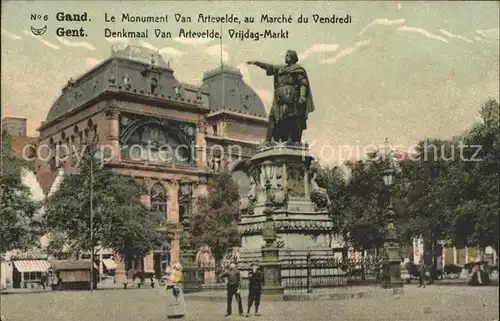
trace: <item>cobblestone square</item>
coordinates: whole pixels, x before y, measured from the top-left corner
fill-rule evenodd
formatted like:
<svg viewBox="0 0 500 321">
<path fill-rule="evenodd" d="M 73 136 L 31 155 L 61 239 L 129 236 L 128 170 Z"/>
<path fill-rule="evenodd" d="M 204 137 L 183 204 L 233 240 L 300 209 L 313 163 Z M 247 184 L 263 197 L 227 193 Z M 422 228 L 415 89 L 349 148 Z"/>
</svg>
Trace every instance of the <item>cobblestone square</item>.
<svg viewBox="0 0 500 321">
<path fill-rule="evenodd" d="M 258 319 L 266 321 L 304 321 L 308 320 L 327 321 L 447 321 L 473 320 L 492 321 L 499 319 L 498 302 L 499 296 L 497 287 L 439 286 L 431 286 L 424 289 L 419 289 L 413 285 L 405 287 L 405 294 L 400 296 L 378 295 L 356 299 L 323 301 L 276 302 L 262 302 L 262 316 L 246 318 L 235 315 L 224 319 L 225 302 L 194 299 L 187 296 L 188 313 L 183 320 L 199 321 L 238 320 Z M 60 321 L 114 321 L 157 321 L 166 320 L 165 289 L 130 289 L 128 290 L 99 290 L 92 292 L 53 292 L 1 295 L 2 314 L 6 317 L 6 321 L 37 321 L 41 320 Z M 244 293 L 244 304 L 246 304 L 246 293 Z"/>
</svg>

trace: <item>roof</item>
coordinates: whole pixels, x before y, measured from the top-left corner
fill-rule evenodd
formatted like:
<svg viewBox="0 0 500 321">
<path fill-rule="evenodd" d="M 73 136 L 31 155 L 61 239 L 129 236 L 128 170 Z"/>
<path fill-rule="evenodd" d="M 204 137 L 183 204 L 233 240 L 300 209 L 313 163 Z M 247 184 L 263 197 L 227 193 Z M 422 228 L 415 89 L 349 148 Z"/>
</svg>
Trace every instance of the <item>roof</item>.
<svg viewBox="0 0 500 321">
<path fill-rule="evenodd" d="M 47 271 L 50 267 L 50 263 L 46 260 L 19 260 L 17 261 L 13 261 L 15 267 L 18 271 L 22 273 L 25 272 L 43 272 Z"/>
<path fill-rule="evenodd" d="M 56 270 L 90 270 L 91 266 L 90 265 L 90 260 L 54 260 L 56 261 L 52 261 L 52 268 Z"/>
<path fill-rule="evenodd" d="M 152 97 L 166 101 L 181 102 L 196 106 L 209 107 L 214 110 L 221 109 L 262 117 L 267 117 L 267 113 L 261 100 L 254 90 L 243 81 L 241 72 L 237 69 L 229 66 L 223 66 L 205 73 L 201 86 L 181 83 L 174 77 L 174 72 L 170 67 L 170 62 L 166 62 L 158 51 L 136 46 L 130 45 L 121 50 L 113 46 L 110 57 L 75 80 L 70 79 L 51 108 L 42 127 L 48 126 L 48 124 L 89 103 L 106 93 L 118 93 L 122 92 L 147 97 Z M 151 84 L 154 78 L 158 83 L 153 94 Z"/>
<path fill-rule="evenodd" d="M 126 92 L 145 97 L 153 97 L 167 101 L 181 101 L 188 104 L 208 106 L 208 94 L 201 92 L 199 86 L 181 84 L 175 77 L 169 63 L 165 61 L 159 53 L 150 49 L 129 45 L 123 51 L 113 47 L 110 57 L 77 79 L 70 79 L 59 97 L 52 106 L 42 127 L 46 126 L 51 122 L 88 103 L 107 92 Z M 157 86 L 154 93 L 151 86 L 152 79 L 156 80 Z"/>
<path fill-rule="evenodd" d="M 262 101 L 255 91 L 243 81 L 243 77 L 239 69 L 225 65 L 222 66 L 205 73 L 203 79 L 203 83 L 201 89 L 209 93 L 210 106 L 214 111 L 219 109 L 236 112 L 244 114 L 262 117 L 267 117 L 267 113 Z"/>
</svg>

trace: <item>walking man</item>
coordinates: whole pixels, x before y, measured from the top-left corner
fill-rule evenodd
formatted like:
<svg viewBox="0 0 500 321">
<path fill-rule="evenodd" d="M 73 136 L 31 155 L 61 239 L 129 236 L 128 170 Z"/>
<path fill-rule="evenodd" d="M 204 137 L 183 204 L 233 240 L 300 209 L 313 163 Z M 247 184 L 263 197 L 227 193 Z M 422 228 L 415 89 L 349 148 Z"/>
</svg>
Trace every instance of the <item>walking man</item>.
<svg viewBox="0 0 500 321">
<path fill-rule="evenodd" d="M 422 258 L 419 263 L 420 263 L 418 268 L 419 270 L 419 288 L 421 287 L 425 288 L 426 270 L 425 264 Z"/>
<path fill-rule="evenodd" d="M 263 275 L 261 269 L 255 262 L 251 267 L 251 271 L 249 275 L 249 290 L 248 305 L 246 317 L 250 317 L 250 310 L 253 304 L 255 304 L 255 316 L 261 316 L 258 312 L 260 303 L 262 282 L 263 280 Z"/>
<path fill-rule="evenodd" d="M 234 296 L 238 303 L 238 307 L 240 316 L 242 316 L 244 311 L 243 310 L 242 302 L 241 297 L 241 276 L 240 271 L 236 268 L 236 264 L 231 263 L 228 270 L 224 272 L 220 275 L 220 279 L 225 278 L 227 279 L 227 311 L 225 316 L 230 316 L 232 313 L 232 302 Z"/>
</svg>

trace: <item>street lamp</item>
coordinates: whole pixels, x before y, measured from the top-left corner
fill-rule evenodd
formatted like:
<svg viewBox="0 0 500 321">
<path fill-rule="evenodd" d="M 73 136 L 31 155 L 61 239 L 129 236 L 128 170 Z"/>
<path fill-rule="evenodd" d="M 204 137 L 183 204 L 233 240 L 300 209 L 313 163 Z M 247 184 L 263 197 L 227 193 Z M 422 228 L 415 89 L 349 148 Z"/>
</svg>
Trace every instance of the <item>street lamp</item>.
<svg viewBox="0 0 500 321">
<path fill-rule="evenodd" d="M 395 170 L 391 168 L 382 171 L 382 175 L 383 181 L 386 186 L 390 187 L 394 184 L 395 180 Z"/>
<path fill-rule="evenodd" d="M 385 186 L 387 186 L 389 191 L 389 203 L 386 210 L 387 223 L 384 243 L 386 267 L 385 284 L 383 285 L 387 288 L 397 288 L 402 287 L 401 278 L 401 260 L 399 252 L 399 246 L 394 223 L 395 219 L 395 214 L 393 210 L 392 197 L 392 188 L 395 182 L 396 171 L 391 163 L 390 167 L 382 171 L 381 175 Z"/>
<path fill-rule="evenodd" d="M 266 216 L 266 221 L 264 222 L 263 233 L 263 238 L 266 243 L 266 247 L 270 247 L 276 239 L 276 233 L 274 225 L 274 221 L 272 217 L 273 209 L 272 211 L 271 190 L 271 179 L 273 172 L 273 163 L 269 161 L 265 161 L 262 165 L 262 169 L 264 176 L 265 182 L 266 196 L 266 200 L 264 213 Z"/>
</svg>

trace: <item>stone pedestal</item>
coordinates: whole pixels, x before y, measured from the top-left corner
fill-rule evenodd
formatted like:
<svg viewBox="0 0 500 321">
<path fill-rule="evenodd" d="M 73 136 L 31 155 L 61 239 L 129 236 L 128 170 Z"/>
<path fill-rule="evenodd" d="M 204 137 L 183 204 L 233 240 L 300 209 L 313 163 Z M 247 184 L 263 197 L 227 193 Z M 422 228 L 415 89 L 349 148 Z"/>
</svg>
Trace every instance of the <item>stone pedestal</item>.
<svg viewBox="0 0 500 321">
<path fill-rule="evenodd" d="M 240 232 L 242 236 L 242 247 L 240 251 L 240 258 L 243 268 L 253 262 L 261 261 L 263 265 L 267 265 L 269 270 L 274 271 L 274 264 L 287 264 L 306 260 L 308 253 L 315 258 L 333 259 L 334 255 L 331 245 L 333 224 L 329 214 L 329 200 L 324 189 L 319 188 L 313 179 L 311 164 L 314 158 L 310 153 L 307 145 L 280 143 L 266 143 L 258 148 L 254 157 L 247 162 L 245 170 L 248 174 L 252 183 L 248 199 L 242 200 L 242 204 L 248 204 L 247 208 L 242 208 L 243 213 L 239 225 Z M 263 231 L 270 207 L 276 236 L 272 251 L 261 248 L 264 244 Z M 272 252 L 277 251 L 274 263 L 265 262 L 263 258 L 269 256 L 266 251 Z M 281 271 L 281 277 L 285 284 L 288 277 L 287 271 Z M 266 183 L 268 179 L 270 184 L 269 199 L 266 190 Z"/>
<path fill-rule="evenodd" d="M 398 244 L 390 242 L 386 242 L 384 245 L 385 258 L 384 267 L 384 276 L 385 278 L 381 284 L 382 287 L 388 289 L 399 289 L 403 290 L 403 281 L 401 277 L 401 258 L 399 252 L 399 248 Z"/>
<path fill-rule="evenodd" d="M 266 300 L 283 300 L 284 289 L 281 283 L 281 264 L 279 258 L 279 249 L 271 246 L 272 247 L 262 247 L 262 257 L 261 266 L 263 270 L 264 280 L 262 290 L 262 294 Z"/>
</svg>

